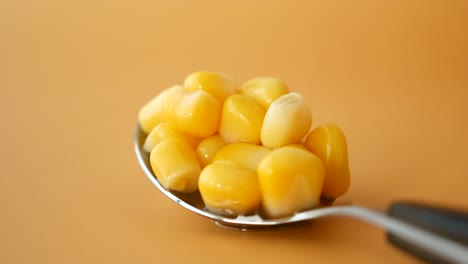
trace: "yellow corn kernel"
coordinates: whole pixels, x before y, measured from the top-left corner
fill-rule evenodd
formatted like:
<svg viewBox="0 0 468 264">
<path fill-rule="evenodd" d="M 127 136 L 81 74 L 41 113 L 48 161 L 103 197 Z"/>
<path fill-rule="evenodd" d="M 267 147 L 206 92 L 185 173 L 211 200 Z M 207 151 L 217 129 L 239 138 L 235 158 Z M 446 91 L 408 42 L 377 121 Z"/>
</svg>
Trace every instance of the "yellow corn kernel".
<svg viewBox="0 0 468 264">
<path fill-rule="evenodd" d="M 203 90 L 211 94 L 221 102 L 219 103 L 223 103 L 226 98 L 235 93 L 236 85 L 234 78 L 226 74 L 217 72 L 203 71 L 195 72 L 191 74 L 186 77 L 184 83 L 184 87 L 188 90 L 192 91 L 199 90 Z"/>
<path fill-rule="evenodd" d="M 175 86 L 168 88 L 164 90 L 141 108 L 138 115 L 139 124 L 142 130 L 148 134 L 158 124 L 162 122 L 166 121 L 166 115 L 164 109 L 164 105 L 173 94 L 183 88 L 179 85 L 175 85 Z"/>
<path fill-rule="evenodd" d="M 183 89 L 178 91 L 171 100 L 171 101 L 164 105 L 168 121 L 175 129 L 197 137 L 207 137 L 213 135 L 218 131 L 220 115 L 221 115 L 221 105 L 217 99 L 209 93 L 203 90 L 189 91 Z"/>
<path fill-rule="evenodd" d="M 172 127 L 169 123 L 164 122 L 157 125 L 150 133 L 145 140 L 143 147 L 145 151 L 149 152 L 159 143 L 165 139 L 173 137 L 177 137 L 182 139 L 186 141 L 195 149 L 201 141 L 203 139 L 178 131 Z"/>
<path fill-rule="evenodd" d="M 275 148 L 285 146 L 291 144 L 300 143 L 309 131 L 312 123 L 312 113 L 301 94 L 293 92 L 280 97 L 271 104 L 266 113 L 261 131 L 261 141 L 263 145 L 269 148 Z"/>
<path fill-rule="evenodd" d="M 337 126 L 333 124 L 326 124 L 318 127 L 309 133 L 304 142 L 304 146 L 321 159 L 326 169 L 326 174 L 323 188 L 322 195 L 328 198 L 335 199 L 344 194 L 348 191 L 350 184 L 350 174 L 348 162 L 347 144 L 345 136 L 342 130 Z"/>
<path fill-rule="evenodd" d="M 265 155 L 271 152 L 271 150 L 263 146 L 247 143 L 240 142 L 228 144 L 218 151 L 218 152 L 213 159 L 213 163 L 231 163 L 242 168 L 247 169 L 251 171 L 256 173 L 258 165 Z"/>
<path fill-rule="evenodd" d="M 165 189 L 187 193 L 192 192 L 198 189 L 198 181 L 201 169 L 194 150 L 190 144 L 180 138 L 169 138 L 164 140 L 154 147 L 150 155 L 150 160 L 151 166 L 158 180 Z"/>
<path fill-rule="evenodd" d="M 219 134 L 228 142 L 246 142 L 256 144 L 260 144 L 260 133 L 265 115 L 265 110 L 250 97 L 239 94 L 235 94 L 226 99 L 223 106 L 219 130 Z"/>
<path fill-rule="evenodd" d="M 196 149 L 196 153 L 202 167 L 202 168 L 211 163 L 214 157 L 218 151 L 226 145 L 226 143 L 223 139 L 218 133 L 214 135 L 206 138 L 202 140 Z"/>
<path fill-rule="evenodd" d="M 262 206 L 263 212 L 267 217 L 276 218 L 290 215 L 303 210 L 312 208 L 319 205 L 325 171 L 325 169 L 320 159 L 313 154 L 296 146 L 286 146 L 281 148 L 274 150 L 265 156 L 260 163 L 257 172 L 262 195 Z"/>
<path fill-rule="evenodd" d="M 289 89 L 287 85 L 281 80 L 277 78 L 269 77 L 258 77 L 250 80 L 246 82 L 241 86 L 240 91 L 243 95 L 251 96 L 255 99 L 257 103 L 261 105 L 264 109 L 268 109 L 272 102 L 281 96 L 289 93 Z"/>
<path fill-rule="evenodd" d="M 203 200 L 207 208 L 212 211 L 219 214 L 231 216 L 240 215 L 246 215 L 254 213 L 259 206 L 261 199 L 260 191 L 256 174 L 249 170 L 238 167 L 220 163 L 213 163 L 206 166 L 202 171 L 199 180 L 199 190 Z"/>
</svg>

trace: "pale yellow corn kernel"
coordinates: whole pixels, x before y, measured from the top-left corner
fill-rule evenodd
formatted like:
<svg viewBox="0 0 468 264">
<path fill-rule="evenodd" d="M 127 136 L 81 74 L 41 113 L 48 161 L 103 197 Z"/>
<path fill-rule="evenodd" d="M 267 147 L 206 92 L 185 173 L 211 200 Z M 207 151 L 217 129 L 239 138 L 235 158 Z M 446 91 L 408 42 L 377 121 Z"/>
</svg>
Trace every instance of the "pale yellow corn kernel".
<svg viewBox="0 0 468 264">
<path fill-rule="evenodd" d="M 219 150 L 213 159 L 213 163 L 231 163 L 242 168 L 244 168 L 256 173 L 258 165 L 265 155 L 271 152 L 271 149 L 262 146 L 249 143 L 237 142 L 239 143 L 234 143 L 228 144 Z"/>
<path fill-rule="evenodd" d="M 318 127 L 309 133 L 304 142 L 304 146 L 319 157 L 325 166 L 326 172 L 322 194 L 325 197 L 335 199 L 343 195 L 348 191 L 350 184 L 350 174 L 348 162 L 348 155 L 346 138 L 342 130 L 337 126 L 333 124 L 326 124 Z"/>
<path fill-rule="evenodd" d="M 236 142 L 246 142 L 256 144 L 260 144 L 260 133 L 265 115 L 265 111 L 261 106 L 257 104 L 253 98 L 240 94 L 236 94 L 227 98 L 224 103 L 222 110 L 221 118 L 220 122 L 219 133 L 226 141 L 231 143 Z"/>
<path fill-rule="evenodd" d="M 226 74 L 218 72 L 202 71 L 192 73 L 186 77 L 184 83 L 184 87 L 188 90 L 192 91 L 197 90 L 203 90 L 211 94 L 218 99 L 220 103 L 223 103 L 226 98 L 235 93 L 236 86 L 236 82 L 234 78 Z"/>
<path fill-rule="evenodd" d="M 255 99 L 257 103 L 261 105 L 264 109 L 268 109 L 272 102 L 281 96 L 289 93 L 289 89 L 287 85 L 281 80 L 277 78 L 271 77 L 258 77 L 250 80 L 246 82 L 241 86 L 240 91 L 243 95 L 251 96 Z"/>
<path fill-rule="evenodd" d="M 189 143 L 179 138 L 169 138 L 162 141 L 152 149 L 150 156 L 150 160 L 151 166 L 158 180 L 165 189 L 175 191 L 187 193 L 192 192 L 198 189 L 198 181 L 201 169 L 194 150 Z"/>
<path fill-rule="evenodd" d="M 266 113 L 261 131 L 261 141 L 263 145 L 269 148 L 276 148 L 292 144 L 300 143 L 309 131 L 312 123 L 312 113 L 301 94 L 293 92 L 280 97 L 271 104 Z"/>
<path fill-rule="evenodd" d="M 218 214 L 231 216 L 242 215 L 248 215 L 254 213 L 258 208 L 260 204 L 261 198 L 257 175 L 252 171 L 231 165 L 219 163 L 213 163 L 206 166 L 202 171 L 199 180 L 199 191 L 206 206 L 209 210 Z"/>
<path fill-rule="evenodd" d="M 202 140 L 202 138 L 197 137 L 178 131 L 172 127 L 169 123 L 164 122 L 157 125 L 149 134 L 145 140 L 143 147 L 144 151 L 150 152 L 158 144 L 165 139 L 173 137 L 180 138 L 186 141 L 195 149 Z"/>
<path fill-rule="evenodd" d="M 273 218 L 288 216 L 300 211 L 312 208 L 319 205 L 325 172 L 325 169 L 320 159 L 313 154 L 296 146 L 287 146 L 274 150 L 265 156 L 260 163 L 257 172 L 262 195 L 262 210 L 266 217 Z"/>
<path fill-rule="evenodd" d="M 141 108 L 138 115 L 139 124 L 142 130 L 148 134 L 158 124 L 162 122 L 166 121 L 166 115 L 164 109 L 164 104 L 167 103 L 168 99 L 172 97 L 177 91 L 183 88 L 179 85 L 175 85 L 175 86 L 168 88 L 164 90 Z"/>
<path fill-rule="evenodd" d="M 196 149 L 196 153 L 202 167 L 202 168 L 211 163 L 214 157 L 218 151 L 226 145 L 226 143 L 223 139 L 218 133 L 214 135 L 206 138 L 202 140 L 199 144 Z"/>
<path fill-rule="evenodd" d="M 207 137 L 215 134 L 218 130 L 221 111 L 221 105 L 217 99 L 209 93 L 203 90 L 189 91 L 182 89 L 175 94 L 170 103 L 165 104 L 165 110 L 168 122 L 176 129 L 191 135 L 199 137 Z"/>
</svg>

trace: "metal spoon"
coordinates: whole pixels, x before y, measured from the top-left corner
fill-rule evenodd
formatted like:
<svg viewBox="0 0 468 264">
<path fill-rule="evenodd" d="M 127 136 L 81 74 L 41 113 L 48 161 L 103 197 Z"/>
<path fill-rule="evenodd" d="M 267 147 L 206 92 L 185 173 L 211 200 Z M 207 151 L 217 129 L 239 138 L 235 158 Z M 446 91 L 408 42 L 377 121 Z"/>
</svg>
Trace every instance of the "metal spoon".
<svg viewBox="0 0 468 264">
<path fill-rule="evenodd" d="M 290 217 L 278 219 L 264 219 L 258 215 L 246 216 L 240 216 L 233 218 L 217 215 L 204 209 L 204 203 L 197 194 L 191 195 L 181 194 L 168 191 L 159 182 L 153 172 L 149 160 L 149 155 L 142 148 L 146 135 L 137 125 L 134 141 L 134 145 L 138 161 L 141 167 L 149 179 L 161 192 L 181 206 L 195 213 L 212 220 L 215 223 L 225 227 L 246 230 L 251 228 L 268 227 L 273 227 L 301 222 L 321 217 L 336 215 L 356 218 L 383 228 L 390 234 L 414 246 L 420 256 L 422 250 L 426 256 L 431 255 L 431 260 L 444 261 L 450 263 L 468 263 L 468 247 L 454 241 L 445 238 L 433 233 L 380 213 L 362 207 L 351 205 L 335 205 L 297 213 Z M 463 228 L 467 228 L 466 223 Z"/>
</svg>

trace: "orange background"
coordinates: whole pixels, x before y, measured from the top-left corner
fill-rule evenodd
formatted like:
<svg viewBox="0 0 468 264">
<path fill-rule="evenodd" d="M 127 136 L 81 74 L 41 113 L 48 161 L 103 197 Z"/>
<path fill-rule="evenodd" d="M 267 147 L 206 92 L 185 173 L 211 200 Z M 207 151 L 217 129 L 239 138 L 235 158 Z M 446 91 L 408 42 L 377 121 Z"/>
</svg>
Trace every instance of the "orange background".
<svg viewBox="0 0 468 264">
<path fill-rule="evenodd" d="M 138 109 L 159 91 L 181 81 L 189 72 L 205 69 L 227 72 L 243 81 L 253 77 L 267 75 L 279 77 L 288 83 L 291 89 L 305 94 L 314 112 L 314 126 L 324 122 L 337 122 L 347 134 L 352 181 L 351 190 L 342 200 L 384 211 L 395 200 L 406 199 L 467 208 L 468 150 L 468 1 L 266 1 L 119 1 L 9 0 L 0 2 L 0 115 L 2 121 L 0 159 L 0 263 L 250 263 L 264 261 L 275 263 L 416 263 L 414 259 L 389 246 L 382 230 L 354 220 L 333 217 L 286 229 L 250 232 L 237 232 L 219 228 L 207 220 L 183 209 L 159 193 L 141 171 L 135 157 L 132 143 Z"/>
</svg>

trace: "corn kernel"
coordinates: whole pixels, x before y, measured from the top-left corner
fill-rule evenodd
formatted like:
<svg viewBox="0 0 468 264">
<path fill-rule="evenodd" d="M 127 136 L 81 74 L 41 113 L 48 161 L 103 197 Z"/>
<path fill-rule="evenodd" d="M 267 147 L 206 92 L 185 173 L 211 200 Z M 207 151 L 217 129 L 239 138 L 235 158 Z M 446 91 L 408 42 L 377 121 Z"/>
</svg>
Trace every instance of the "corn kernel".
<svg viewBox="0 0 468 264">
<path fill-rule="evenodd" d="M 262 195 L 262 206 L 263 212 L 267 217 L 276 218 L 290 215 L 303 210 L 312 208 L 319 205 L 321 192 L 323 184 L 325 169 L 320 159 L 313 154 L 296 146 L 287 146 L 274 150 L 265 156 L 260 163 L 257 172 Z"/>
<path fill-rule="evenodd" d="M 209 93 L 203 90 L 189 91 L 183 89 L 178 91 L 171 100 L 171 101 L 164 105 L 168 121 L 175 129 L 197 137 L 207 137 L 213 135 L 218 131 L 220 115 L 221 115 L 221 106 L 218 100 Z"/>
<path fill-rule="evenodd" d="M 202 140 L 196 149 L 196 153 L 202 167 L 202 168 L 211 163 L 214 157 L 218 151 L 226 145 L 226 143 L 223 139 L 218 133 L 214 135 L 206 138 Z"/>
<path fill-rule="evenodd" d="M 333 124 L 326 124 L 318 127 L 309 133 L 304 142 L 304 146 L 319 157 L 325 166 L 326 172 L 322 194 L 324 196 L 328 198 L 335 199 L 344 194 L 348 191 L 350 184 L 350 174 L 348 162 L 347 144 L 345 136 L 342 130 L 337 126 Z"/>
<path fill-rule="evenodd" d="M 309 131 L 312 123 L 312 114 L 310 108 L 305 102 L 304 98 L 301 94 L 293 92 L 280 97 L 271 104 L 266 113 L 261 131 L 261 141 L 263 145 L 269 148 L 275 148 L 285 146 L 291 144 L 300 143 Z"/>
<path fill-rule="evenodd" d="M 265 110 L 250 97 L 244 95 L 236 94 L 226 99 L 222 109 L 220 124 L 219 133 L 226 141 L 231 143 L 236 142 L 246 142 L 256 144 L 260 144 L 260 134 L 265 114 Z"/>
<path fill-rule="evenodd" d="M 231 216 L 252 214 L 259 206 L 261 199 L 260 191 L 256 174 L 249 170 L 234 166 L 218 163 L 211 163 L 202 170 L 199 180 L 199 190 L 207 208 L 212 211 L 219 214 Z"/>
<path fill-rule="evenodd" d="M 255 99 L 257 103 L 261 105 L 264 109 L 268 109 L 272 102 L 281 96 L 289 93 L 289 89 L 287 85 L 281 80 L 277 78 L 269 77 L 258 77 L 250 80 L 246 82 L 241 86 L 240 91 L 243 95 L 251 96 Z"/>
<path fill-rule="evenodd" d="M 186 141 L 194 148 L 196 148 L 202 139 L 182 132 L 178 131 L 172 127 L 169 123 L 164 122 L 157 125 L 150 133 L 146 138 L 143 147 L 145 151 L 149 152 L 159 143 L 165 139 L 173 137 L 177 137 L 182 139 Z"/>
<path fill-rule="evenodd" d="M 220 103 L 224 102 L 226 98 L 235 93 L 236 85 L 234 78 L 228 75 L 223 73 L 204 71 L 195 72 L 187 76 L 184 82 L 184 87 L 188 90 L 192 91 L 199 90 L 203 90 L 211 94 L 218 99 Z"/>
<path fill-rule="evenodd" d="M 218 151 L 218 152 L 213 159 L 213 162 L 219 163 L 223 162 L 232 163 L 239 167 L 244 168 L 256 173 L 257 171 L 258 165 L 265 155 L 271 152 L 271 150 L 263 146 L 247 143 L 240 142 L 228 144 Z"/>
<path fill-rule="evenodd" d="M 165 189 L 187 193 L 192 192 L 198 189 L 198 181 L 201 169 L 194 150 L 190 144 L 180 138 L 169 138 L 164 140 L 154 147 L 150 155 L 150 160 L 151 166 L 158 180 Z"/>
<path fill-rule="evenodd" d="M 164 109 L 164 104 L 168 102 L 169 97 L 173 97 L 173 94 L 183 88 L 179 85 L 175 85 L 175 86 L 168 88 L 164 90 L 141 108 L 138 115 L 139 124 L 143 131 L 149 134 L 153 128 L 158 124 L 162 122 L 166 121 L 166 115 Z"/>
</svg>

